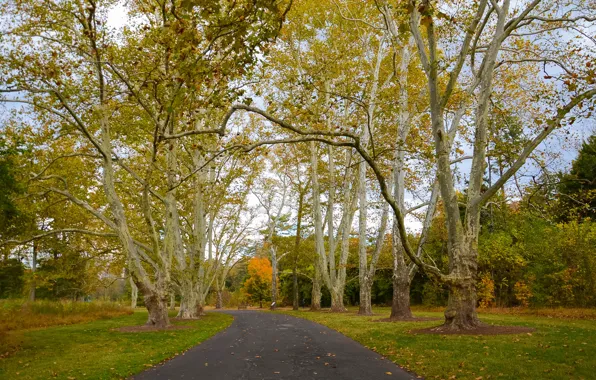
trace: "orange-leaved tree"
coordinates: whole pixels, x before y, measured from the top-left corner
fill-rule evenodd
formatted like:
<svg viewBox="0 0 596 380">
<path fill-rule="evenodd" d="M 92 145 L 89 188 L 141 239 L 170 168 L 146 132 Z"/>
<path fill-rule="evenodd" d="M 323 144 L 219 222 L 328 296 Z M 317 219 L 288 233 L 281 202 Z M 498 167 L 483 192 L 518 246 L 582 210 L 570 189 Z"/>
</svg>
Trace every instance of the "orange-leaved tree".
<svg viewBox="0 0 596 380">
<path fill-rule="evenodd" d="M 270 298 L 270 292 L 272 281 L 272 265 L 268 258 L 262 257 L 255 257 L 250 259 L 247 270 L 248 270 L 248 276 L 245 281 L 242 289 L 247 298 L 253 301 L 258 301 L 261 309 L 263 307 L 262 302 Z"/>
</svg>

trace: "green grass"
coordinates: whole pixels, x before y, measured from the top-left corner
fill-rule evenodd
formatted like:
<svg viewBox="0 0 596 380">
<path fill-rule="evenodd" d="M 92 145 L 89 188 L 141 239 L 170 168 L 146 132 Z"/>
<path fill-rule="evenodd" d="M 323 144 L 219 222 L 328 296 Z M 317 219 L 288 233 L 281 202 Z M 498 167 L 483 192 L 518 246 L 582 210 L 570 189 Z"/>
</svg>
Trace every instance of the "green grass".
<svg viewBox="0 0 596 380">
<path fill-rule="evenodd" d="M 87 302 L 37 300 L 34 302 L 28 302 L 22 299 L 17 299 L 13 300 L 0 300 L 0 334 L 7 331 L 16 330 L 80 323 L 100 319 L 104 319 L 129 314 L 133 312 L 129 307 L 120 303 L 99 301 Z"/>
<path fill-rule="evenodd" d="M 282 311 L 287 314 L 311 320 L 332 328 L 370 348 L 401 366 L 429 379 L 596 379 L 596 322 L 592 320 L 567 320 L 544 317 L 522 315 L 480 314 L 481 319 L 488 324 L 529 326 L 535 328 L 535 332 L 528 334 L 489 336 L 455 336 L 412 334 L 408 330 L 436 326 L 442 321 L 403 323 L 380 323 L 372 320 L 388 317 L 390 310 L 386 308 L 374 309 L 378 315 L 371 317 L 358 317 L 353 312 L 340 314 L 326 312 Z M 442 318 L 442 312 L 415 312 L 417 316 Z"/>
<path fill-rule="evenodd" d="M 156 332 L 138 332 L 124 333 L 113 330 L 120 327 L 145 324 L 147 317 L 147 311 L 138 311 L 131 315 L 86 323 L 32 330 L 25 330 L 9 333 L 12 340 L 20 340 L 20 349 L 6 358 L 0 360 L 0 379 L 101 379 L 124 378 L 179 354 L 214 335 L 231 324 L 233 317 L 219 313 L 211 313 L 197 321 L 174 322 L 180 324 L 192 326 L 188 329 L 172 330 Z"/>
</svg>

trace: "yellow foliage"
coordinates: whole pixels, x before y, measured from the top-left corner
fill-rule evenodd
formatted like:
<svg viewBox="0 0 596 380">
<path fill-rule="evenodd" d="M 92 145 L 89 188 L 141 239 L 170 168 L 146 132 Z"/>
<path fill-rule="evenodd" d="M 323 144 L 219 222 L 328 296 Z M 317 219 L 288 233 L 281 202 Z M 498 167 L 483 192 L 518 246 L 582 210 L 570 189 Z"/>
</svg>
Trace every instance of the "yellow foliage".
<svg viewBox="0 0 596 380">
<path fill-rule="evenodd" d="M 482 274 L 481 280 L 477 287 L 477 295 L 480 303 L 480 307 L 485 308 L 493 306 L 495 298 L 494 294 L 494 282 L 488 273 Z"/>
<path fill-rule="evenodd" d="M 514 290 L 515 298 L 520 302 L 521 306 L 526 307 L 528 307 L 530 299 L 533 295 L 531 290 L 529 286 L 523 281 L 517 281 L 514 286 Z"/>
</svg>

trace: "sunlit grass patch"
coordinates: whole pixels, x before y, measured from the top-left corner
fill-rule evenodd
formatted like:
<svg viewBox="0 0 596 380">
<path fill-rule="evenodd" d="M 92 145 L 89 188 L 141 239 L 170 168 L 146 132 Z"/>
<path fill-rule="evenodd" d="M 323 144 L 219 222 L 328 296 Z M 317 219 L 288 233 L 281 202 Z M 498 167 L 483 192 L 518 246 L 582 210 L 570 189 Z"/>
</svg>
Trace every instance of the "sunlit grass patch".
<svg viewBox="0 0 596 380">
<path fill-rule="evenodd" d="M 39 300 L 34 302 L 26 302 L 23 300 L 2 300 L 0 303 L 0 330 L 7 331 L 78 323 L 129 314 L 133 312 L 130 308 L 119 303 L 96 301 L 90 302 L 56 301 Z"/>
<path fill-rule="evenodd" d="M 18 339 L 20 348 L 10 356 L 0 360 L 0 379 L 46 379 L 50 378 L 65 379 L 98 379 L 125 378 L 177 355 L 207 339 L 230 325 L 233 320 L 231 316 L 220 313 L 210 313 L 206 316 L 194 321 L 174 322 L 191 326 L 187 329 L 150 332 L 137 332 L 125 333 L 116 331 L 120 327 L 145 324 L 147 317 L 147 311 L 138 311 L 133 314 L 110 319 L 66 326 L 58 326 L 40 329 L 10 332 L 11 339 Z"/>
</svg>

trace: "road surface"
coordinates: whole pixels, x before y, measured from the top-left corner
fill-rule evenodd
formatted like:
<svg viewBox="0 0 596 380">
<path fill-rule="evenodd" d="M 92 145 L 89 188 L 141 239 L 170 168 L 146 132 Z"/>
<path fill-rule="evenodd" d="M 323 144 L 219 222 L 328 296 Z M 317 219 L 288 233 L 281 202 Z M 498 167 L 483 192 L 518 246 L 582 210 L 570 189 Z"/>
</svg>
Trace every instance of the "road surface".
<svg viewBox="0 0 596 380">
<path fill-rule="evenodd" d="M 284 379 L 307 380 L 314 379 L 333 380 L 415 379 L 415 376 L 400 369 L 397 365 L 339 333 L 328 328 L 310 321 L 282 314 L 245 310 L 247 311 L 224 311 L 234 316 L 234 321 L 229 328 L 185 353 L 135 376 L 136 380 L 177 379 L 220 380 L 279 380 Z"/>
</svg>

